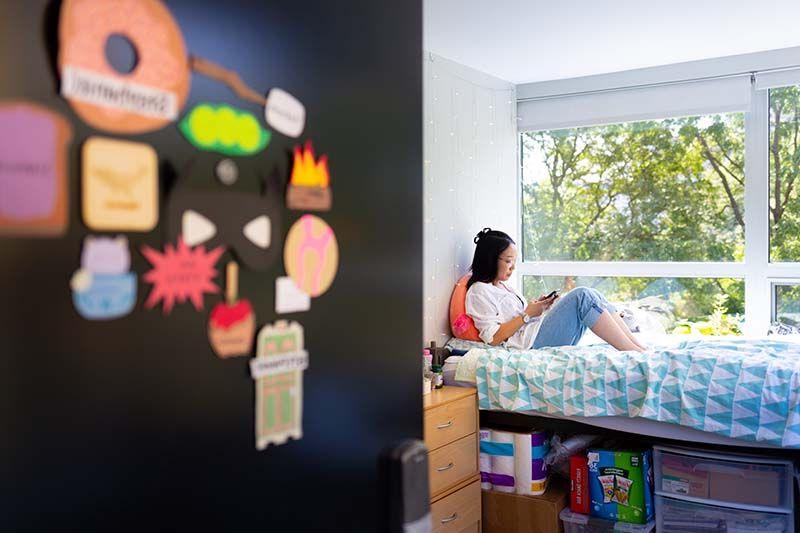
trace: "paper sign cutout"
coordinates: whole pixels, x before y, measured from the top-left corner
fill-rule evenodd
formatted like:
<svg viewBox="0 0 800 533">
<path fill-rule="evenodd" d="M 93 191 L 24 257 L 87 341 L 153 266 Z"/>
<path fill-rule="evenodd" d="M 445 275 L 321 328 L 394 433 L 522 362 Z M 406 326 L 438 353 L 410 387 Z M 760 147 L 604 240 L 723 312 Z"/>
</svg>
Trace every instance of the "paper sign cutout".
<svg viewBox="0 0 800 533">
<path fill-rule="evenodd" d="M 218 105 L 207 103 L 196 105 L 179 124 L 179 128 L 192 145 L 201 150 L 215 152 L 230 156 L 253 155 L 263 150 L 270 141 L 271 133 L 262 127 L 255 116 L 248 112 L 223 104 Z"/>
<path fill-rule="evenodd" d="M 68 221 L 67 148 L 72 136 L 72 129 L 62 116 L 39 105 L 18 101 L 0 102 L 0 206 L 0 235 L 58 236 L 66 232 Z"/>
<path fill-rule="evenodd" d="M 226 301 L 216 304 L 212 309 L 209 320 L 208 333 L 211 346 L 216 355 L 223 358 L 250 354 L 253 344 L 255 329 L 255 316 L 252 306 L 248 300 L 244 299 L 237 300 L 238 294 L 238 265 L 234 262 L 228 262 L 226 272 Z"/>
<path fill-rule="evenodd" d="M 92 136 L 84 143 L 82 151 L 82 207 L 84 223 L 93 230 L 150 232 L 158 223 L 158 158 L 154 149 L 146 144 Z"/>
<path fill-rule="evenodd" d="M 135 306 L 137 290 L 136 274 L 130 271 L 130 255 L 127 238 L 122 235 L 114 238 L 89 236 L 85 238 L 81 258 L 81 267 L 72 277 L 70 284 L 73 291 L 73 304 L 80 315 L 89 320 L 107 320 L 121 317 L 130 313 Z"/>
<path fill-rule="evenodd" d="M 267 123 L 275 130 L 287 136 L 295 138 L 299 137 L 303 132 L 305 124 L 306 112 L 302 103 L 289 93 L 279 88 L 274 88 L 269 91 L 265 108 L 265 118 Z"/>
<path fill-rule="evenodd" d="M 183 37 L 177 24 L 164 4 L 158 0 L 64 0 L 59 19 L 59 47 L 58 64 L 61 77 L 61 93 L 82 120 L 93 127 L 106 131 L 128 134 L 144 133 L 162 128 L 176 119 L 186 100 L 190 85 L 190 71 Z M 111 35 L 121 35 L 133 45 L 138 61 L 131 73 L 118 72 L 106 58 L 106 44 Z"/>
<path fill-rule="evenodd" d="M 192 210 L 186 210 L 182 216 L 182 234 L 184 242 L 189 246 L 194 246 L 206 242 L 216 235 L 216 227 L 212 222 L 202 215 Z"/>
<path fill-rule="evenodd" d="M 253 158 L 240 163 L 240 185 L 246 181 L 261 184 L 263 192 L 246 192 L 217 184 L 214 166 L 197 164 L 187 167 L 185 175 L 178 180 L 167 199 L 167 239 L 174 243 L 180 236 L 192 245 L 203 244 L 208 247 L 223 246 L 234 254 L 240 267 L 263 271 L 272 266 L 281 256 L 281 247 L 274 244 L 282 237 L 283 201 L 279 191 L 281 187 L 279 175 L 274 174 L 261 181 L 255 181 L 252 175 L 244 175 L 245 169 L 254 172 L 259 160 Z M 197 231 L 197 225 L 206 226 L 205 231 Z M 198 183 L 207 183 L 204 188 L 198 187 Z M 216 229 L 211 236 L 210 225 Z"/>
<path fill-rule="evenodd" d="M 269 444 L 282 445 L 290 438 L 302 439 L 303 371 L 308 366 L 308 356 L 303 347 L 303 328 L 296 322 L 277 321 L 274 325 L 264 326 L 259 332 L 257 342 L 257 358 L 251 361 L 251 372 L 256 382 L 256 448 L 263 451 Z"/>
<path fill-rule="evenodd" d="M 276 279 L 275 288 L 276 297 L 275 304 L 275 309 L 276 313 L 281 314 L 306 311 L 310 310 L 310 296 L 299 289 L 291 277 L 280 277 Z"/>
<path fill-rule="evenodd" d="M 219 287 L 212 281 L 218 273 L 214 266 L 224 251 L 224 247 L 217 247 L 206 252 L 205 246 L 189 248 L 180 238 L 176 247 L 169 243 L 165 245 L 163 254 L 148 246 L 142 246 L 141 253 L 154 267 L 143 276 L 143 280 L 153 285 L 145 304 L 146 309 L 152 308 L 162 301 L 164 314 L 169 314 L 176 303 L 191 302 L 197 311 L 203 308 L 203 293 L 219 293 Z"/>
<path fill-rule="evenodd" d="M 287 207 L 294 210 L 317 211 L 327 211 L 331 209 L 332 195 L 329 183 L 330 181 L 327 162 L 327 156 L 323 155 L 315 162 L 311 141 L 307 141 L 303 150 L 299 145 L 294 147 L 293 167 L 287 191 Z"/>
<path fill-rule="evenodd" d="M 334 279 L 338 268 L 338 244 L 333 231 L 323 220 L 313 215 L 304 215 L 292 226 L 287 235 L 284 248 L 284 260 L 285 270 L 301 291 L 313 297 L 317 297 L 327 291 Z"/>
</svg>

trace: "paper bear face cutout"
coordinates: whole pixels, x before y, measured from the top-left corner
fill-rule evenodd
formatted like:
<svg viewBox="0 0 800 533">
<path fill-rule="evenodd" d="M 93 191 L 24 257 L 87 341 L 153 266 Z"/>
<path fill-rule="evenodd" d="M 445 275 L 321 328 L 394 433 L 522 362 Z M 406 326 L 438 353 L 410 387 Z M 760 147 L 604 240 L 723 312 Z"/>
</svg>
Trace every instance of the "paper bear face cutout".
<svg viewBox="0 0 800 533">
<path fill-rule="evenodd" d="M 128 240 L 125 236 L 109 237 L 100 237 L 86 236 L 81 257 L 81 267 L 95 273 L 112 274 L 118 274 L 130 271 L 130 254 L 128 246 Z"/>
<path fill-rule="evenodd" d="M 254 188 L 260 185 L 261 191 L 233 190 L 217 182 L 214 173 L 216 167 L 205 158 L 199 158 L 185 176 L 181 177 L 169 196 L 168 205 L 168 239 L 174 243 L 180 235 L 188 246 L 206 245 L 207 249 L 222 245 L 231 250 L 242 264 L 253 270 L 266 270 L 280 255 L 280 247 L 274 244 L 280 241 L 280 228 L 282 216 L 282 189 L 279 178 L 275 175 L 261 183 L 239 165 L 240 181 L 249 181 Z M 193 187 L 190 183 L 204 183 L 205 187 Z"/>
</svg>

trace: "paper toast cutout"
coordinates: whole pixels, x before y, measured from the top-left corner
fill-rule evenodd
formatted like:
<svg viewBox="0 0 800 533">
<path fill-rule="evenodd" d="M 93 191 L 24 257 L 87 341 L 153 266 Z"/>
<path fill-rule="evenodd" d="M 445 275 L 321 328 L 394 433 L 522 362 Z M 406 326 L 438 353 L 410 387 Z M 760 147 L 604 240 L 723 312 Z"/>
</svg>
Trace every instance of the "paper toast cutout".
<svg viewBox="0 0 800 533">
<path fill-rule="evenodd" d="M 37 104 L 20 101 L 2 101 L 0 105 L 0 204 L 0 235 L 23 236 L 60 236 L 66 232 L 68 223 L 68 191 L 67 180 L 68 146 L 72 137 L 72 129 L 66 119 L 59 114 Z"/>
<path fill-rule="evenodd" d="M 148 246 L 141 247 L 142 254 L 154 267 L 143 276 L 144 281 L 153 285 L 145 304 L 145 309 L 150 309 L 163 301 L 163 314 L 169 314 L 176 303 L 191 302 L 197 311 L 203 310 L 203 295 L 207 293 L 215 294 L 219 292 L 219 288 L 213 281 L 217 274 L 215 264 L 224 251 L 222 246 L 206 251 L 204 246 L 189 248 L 182 239 L 178 239 L 177 247 L 166 243 L 163 254 Z"/>
<path fill-rule="evenodd" d="M 273 88 L 268 92 L 265 108 L 265 118 L 268 125 L 277 131 L 289 137 L 298 138 L 302 133 L 305 126 L 306 112 L 302 103 L 289 93 L 279 88 Z"/>
<path fill-rule="evenodd" d="M 304 350 L 303 329 L 297 322 L 278 321 L 273 325 L 265 325 L 259 332 L 257 342 L 257 358 L 250 361 L 251 375 L 255 379 L 256 389 L 256 448 L 263 451 L 269 444 L 282 445 L 290 438 L 297 439 L 302 438 L 303 380 L 303 371 L 308 367 L 308 353 Z"/>
<path fill-rule="evenodd" d="M 213 350 L 218 357 L 225 358 L 236 356 L 248 355 L 252 349 L 255 331 L 255 316 L 251 303 L 245 299 L 238 299 L 238 265 L 234 262 L 228 262 L 226 270 L 226 296 L 225 301 L 215 305 L 210 314 L 208 329 L 209 340 Z"/>
<path fill-rule="evenodd" d="M 294 210 L 313 211 L 327 211 L 331 209 L 332 195 L 327 160 L 327 156 L 323 155 L 316 162 L 311 141 L 307 141 L 305 147 L 295 146 L 294 150 L 292 171 L 287 190 L 287 207 Z"/>
<path fill-rule="evenodd" d="M 275 284 L 275 291 L 276 295 L 275 306 L 276 313 L 281 314 L 306 311 L 310 310 L 310 296 L 299 289 L 291 277 L 277 277 Z"/>
<path fill-rule="evenodd" d="M 159 211 L 158 158 L 155 150 L 147 144 L 91 136 L 84 144 L 82 150 L 82 210 L 84 222 L 90 229 L 98 231 L 132 231 L 149 232 L 157 225 Z"/>
<path fill-rule="evenodd" d="M 75 112 L 84 122 L 98 129 L 123 134 L 136 134 L 158 130 L 177 118 L 186 101 L 190 85 L 190 70 L 182 33 L 169 11 L 160 0 L 63 0 L 59 21 L 59 43 L 58 66 L 61 77 L 61 92 Z M 131 73 L 118 72 L 106 58 L 105 45 L 111 35 L 121 35 L 132 44 L 139 59 Z"/>
<path fill-rule="evenodd" d="M 333 230 L 321 219 L 313 215 L 304 215 L 291 227 L 287 235 L 284 248 L 284 262 L 285 270 L 301 291 L 313 297 L 317 297 L 326 292 L 331 285 L 337 272 L 339 259 L 338 244 Z"/>
<path fill-rule="evenodd" d="M 191 246 L 202 244 L 207 247 L 224 246 L 234 254 L 241 268 L 264 271 L 274 264 L 281 256 L 281 247 L 274 245 L 282 235 L 283 206 L 278 175 L 273 175 L 266 180 L 252 181 L 262 185 L 263 192 L 234 190 L 217 182 L 213 165 L 201 164 L 203 159 L 198 159 L 177 182 L 167 199 L 167 238 L 174 243 L 180 236 Z M 250 159 L 245 161 L 238 161 L 241 181 L 253 179 L 252 173 L 257 171 L 258 160 Z M 206 187 L 199 187 L 198 183 L 206 183 Z"/>
<path fill-rule="evenodd" d="M 270 141 L 271 133 L 262 127 L 255 116 L 248 112 L 223 104 L 202 103 L 194 107 L 180 123 L 179 128 L 189 142 L 198 149 L 215 152 L 230 156 L 253 155 L 262 151 Z"/>
<path fill-rule="evenodd" d="M 73 303 L 77 311 L 82 317 L 92 320 L 108 320 L 118 318 L 129 314 L 135 306 L 137 290 L 137 282 L 135 273 L 130 272 L 130 255 L 127 238 L 123 235 L 114 238 L 86 236 L 81 257 L 81 267 L 73 276 L 70 283 L 73 293 Z"/>
</svg>

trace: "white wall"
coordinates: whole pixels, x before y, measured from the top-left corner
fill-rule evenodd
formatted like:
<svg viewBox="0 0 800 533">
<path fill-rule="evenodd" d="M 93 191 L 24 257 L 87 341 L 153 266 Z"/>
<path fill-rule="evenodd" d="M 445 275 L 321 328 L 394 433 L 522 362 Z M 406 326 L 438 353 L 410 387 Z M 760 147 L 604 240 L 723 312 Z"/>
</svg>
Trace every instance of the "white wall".
<svg viewBox="0 0 800 533">
<path fill-rule="evenodd" d="M 468 270 L 474 249 L 473 238 L 484 226 L 505 231 L 518 241 L 518 162 L 515 88 L 512 84 L 432 54 L 425 53 L 423 58 L 424 126 L 424 333 L 426 342 L 434 340 L 441 344 L 451 336 L 448 321 L 449 300 L 455 281 Z"/>
</svg>

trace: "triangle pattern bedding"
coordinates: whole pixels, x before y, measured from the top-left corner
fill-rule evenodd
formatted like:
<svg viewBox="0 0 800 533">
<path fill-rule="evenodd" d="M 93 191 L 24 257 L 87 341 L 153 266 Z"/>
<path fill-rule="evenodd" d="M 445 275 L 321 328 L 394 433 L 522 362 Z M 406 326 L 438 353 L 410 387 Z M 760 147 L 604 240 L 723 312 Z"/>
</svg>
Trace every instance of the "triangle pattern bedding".
<svg viewBox="0 0 800 533">
<path fill-rule="evenodd" d="M 591 417 L 609 416 L 638 417 L 675 424 L 742 440 L 762 442 L 783 447 L 800 448 L 800 344 L 766 340 L 693 340 L 641 354 L 637 352 L 619 352 L 606 345 L 555 347 L 532 350 L 512 350 L 473 343 L 450 346 L 470 349 L 468 356 L 475 361 L 475 376 L 480 408 L 511 411 L 536 411 L 548 414 Z"/>
</svg>

